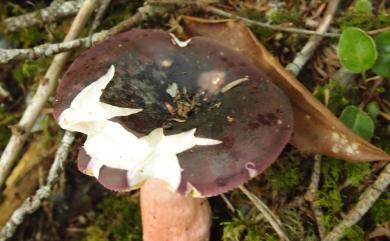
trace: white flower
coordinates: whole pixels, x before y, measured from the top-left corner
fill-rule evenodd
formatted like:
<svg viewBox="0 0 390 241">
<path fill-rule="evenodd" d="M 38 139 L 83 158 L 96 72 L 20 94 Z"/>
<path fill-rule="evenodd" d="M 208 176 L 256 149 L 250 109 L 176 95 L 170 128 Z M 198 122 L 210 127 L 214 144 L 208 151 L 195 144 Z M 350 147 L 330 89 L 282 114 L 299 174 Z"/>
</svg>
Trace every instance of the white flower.
<svg viewBox="0 0 390 241">
<path fill-rule="evenodd" d="M 125 116 L 142 111 L 142 109 L 122 108 L 103 103 L 99 101 L 102 91 L 114 76 L 115 69 L 112 65 L 108 72 L 103 76 L 82 90 L 73 100 L 69 108 L 64 111 L 60 116 L 59 123 L 62 128 L 72 131 L 82 132 L 88 136 L 84 146 L 85 151 L 91 158 L 87 168 L 86 173 L 94 176 L 99 177 L 100 168 L 104 165 L 113 168 L 127 170 L 127 177 L 128 183 L 131 189 L 140 187 L 147 179 L 158 179 L 165 180 L 175 191 L 178 187 L 181 179 L 181 169 L 176 154 L 192 148 L 196 145 L 215 145 L 221 143 L 221 141 L 204 138 L 199 138 L 194 136 L 196 129 L 194 129 L 174 135 L 165 136 L 162 128 L 158 128 L 152 131 L 149 135 L 139 138 L 125 128 L 120 124 L 109 120 L 117 116 Z"/>
</svg>

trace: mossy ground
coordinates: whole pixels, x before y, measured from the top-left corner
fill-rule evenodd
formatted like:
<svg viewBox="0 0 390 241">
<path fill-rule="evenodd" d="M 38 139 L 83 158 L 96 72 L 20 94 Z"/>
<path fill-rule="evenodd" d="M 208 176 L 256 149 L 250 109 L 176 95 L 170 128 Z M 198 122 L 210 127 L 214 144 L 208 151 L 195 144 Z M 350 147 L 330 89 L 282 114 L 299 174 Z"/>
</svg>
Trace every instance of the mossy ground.
<svg viewBox="0 0 390 241">
<path fill-rule="evenodd" d="M 96 183 L 78 173 L 72 163 L 64 179 L 69 182 L 62 187 L 63 193 L 56 197 L 56 207 L 64 208 L 67 219 L 52 216 L 45 225 L 31 227 L 31 220 L 45 220 L 54 213 L 50 204 L 26 220 L 13 240 L 24 240 L 19 237 L 28 237 L 27 231 L 43 240 L 56 240 L 65 237 L 69 240 L 102 241 L 109 240 L 142 240 L 139 205 L 136 193 L 120 195 L 103 191 L 96 187 Z M 313 214 L 308 205 L 294 205 L 295 201 L 305 193 L 309 184 L 313 163 L 313 156 L 302 153 L 289 145 L 275 163 L 265 172 L 247 184 L 249 189 L 264 200 L 267 204 L 280 218 L 291 240 L 318 240 L 318 234 Z M 349 163 L 331 158 L 323 157 L 321 165 L 320 184 L 315 203 L 323 212 L 322 223 L 328 231 L 343 218 L 343 214 L 352 207 L 363 190 L 374 181 L 380 169 L 381 163 Z M 235 211 L 230 211 L 220 197 L 210 199 L 214 212 L 213 241 L 271 241 L 278 240 L 276 233 L 254 206 L 239 190 L 233 190 L 225 195 L 233 204 Z M 4 148 L 11 134 L 10 125 L 16 124 L 29 99 L 40 81 L 44 81 L 43 76 L 50 62 L 50 58 L 41 58 L 36 60 L 15 62 L 0 66 L 0 82 L 10 92 L 13 99 L 0 104 L 0 151 Z M 360 75 L 351 87 L 347 87 L 330 78 L 321 82 L 312 79 L 313 65 L 309 64 L 298 78 L 338 117 L 346 105 L 359 105 L 365 101 L 365 96 L 372 85 L 371 82 L 362 83 Z M 306 28 L 305 17 L 311 13 L 304 10 L 312 1 L 285 1 L 289 3 L 272 5 L 265 2 L 257 5 L 252 1 L 229 1 L 241 16 L 260 21 Z M 288 64 L 309 38 L 305 35 L 277 32 L 264 28 L 252 27 L 253 32 L 283 64 Z M 32 27 L 6 36 L 0 35 L 12 47 L 25 48 L 44 43 L 61 41 L 70 23 L 69 19 L 58 23 L 51 23 L 44 27 Z M 347 232 L 343 240 L 355 241 L 361 240 L 375 228 L 390 221 L 390 192 L 386 191 L 363 218 Z M 343 2 L 342 10 L 333 27 L 356 26 L 368 31 L 390 26 L 390 17 L 384 8 L 375 13 L 359 11 Z M 120 0 L 113 3 L 99 28 L 104 29 L 110 27 L 133 14 L 143 1 L 126 1 Z M 375 134 L 371 141 L 390 153 L 390 121 L 375 115 Z M 48 141 L 48 149 L 55 147 L 55 142 L 61 133 L 51 117 L 46 114 L 40 123 L 42 127 L 33 135 L 43 135 Z M 37 1 L 36 6 L 32 6 L 21 1 L 10 2 L 0 6 L 2 17 L 26 13 L 44 5 L 44 1 Z M 390 100 L 389 85 L 384 84 L 375 90 L 376 103 Z M 146 22 L 143 26 L 169 29 L 168 17 Z M 80 195 L 88 195 L 88 201 L 81 202 L 85 197 L 75 195 L 75 190 L 83 190 L 84 187 L 95 191 L 84 194 L 80 191 Z M 324 39 L 322 46 L 333 46 L 336 40 L 332 39 Z M 76 208 L 78 201 L 83 204 L 84 208 Z M 50 109 L 52 98 L 46 106 Z M 205 18 L 211 16 L 197 13 Z M 370 114 L 370 108 L 363 106 Z M 75 157 L 76 149 L 70 157 Z M 221 1 L 226 5 L 228 1 Z"/>
</svg>

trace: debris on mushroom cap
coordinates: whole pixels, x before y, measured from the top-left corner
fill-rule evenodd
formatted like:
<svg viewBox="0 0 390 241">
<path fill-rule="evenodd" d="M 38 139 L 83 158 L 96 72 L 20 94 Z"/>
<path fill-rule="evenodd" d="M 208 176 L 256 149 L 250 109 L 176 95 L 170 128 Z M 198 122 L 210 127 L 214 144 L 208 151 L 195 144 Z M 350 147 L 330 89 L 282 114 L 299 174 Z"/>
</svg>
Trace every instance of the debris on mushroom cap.
<svg viewBox="0 0 390 241">
<path fill-rule="evenodd" d="M 101 93 L 100 102 L 116 108 L 133 109 L 133 114 L 127 115 L 111 116 L 105 120 L 100 134 L 88 134 L 84 155 L 79 155 L 80 166 L 84 173 L 95 173 L 101 183 L 110 189 L 123 190 L 124 175 L 132 180 L 128 188 L 135 187 L 142 184 L 142 180 L 136 171 L 123 173 L 118 171 L 124 168 L 147 169 L 148 173 L 165 178 L 182 194 L 202 196 L 212 196 L 229 190 L 259 174 L 274 161 L 287 143 L 292 133 L 293 118 L 290 102 L 281 90 L 271 83 L 267 75 L 256 67 L 244 56 L 209 39 L 195 36 L 185 48 L 172 44 L 172 36 L 168 33 L 157 30 L 133 30 L 118 35 L 87 50 L 72 64 L 64 76 L 58 89 L 54 109 L 54 116 L 58 121 L 67 108 L 72 108 L 72 101 L 88 86 L 105 75 L 111 65 L 115 65 L 115 74 Z M 120 161 L 120 153 L 143 160 L 142 153 L 149 148 L 153 149 L 152 165 L 143 166 L 144 162 L 140 161 L 138 165 Z M 181 169 L 181 176 L 165 175 L 171 171 Z M 103 143 L 110 138 L 116 147 L 106 147 Z M 110 173 L 116 173 L 122 177 L 109 178 Z M 105 157 L 101 159 L 89 153 L 97 153 Z M 73 129 L 80 124 L 71 123 Z M 175 85 L 175 97 L 171 89 Z M 88 165 L 89 161 L 94 161 L 94 165 Z M 160 145 L 154 140 L 161 140 Z M 104 152 L 104 148 L 112 150 Z"/>
<path fill-rule="evenodd" d="M 106 74 L 83 89 L 73 100 L 69 108 L 63 111 L 59 117 L 59 125 L 64 129 L 81 132 L 88 136 L 84 146 L 84 151 L 90 158 L 83 172 L 91 175 L 99 179 L 102 171 L 106 170 L 101 168 L 105 167 L 122 170 L 125 170 L 127 184 L 128 189 L 138 188 L 145 180 L 154 178 L 164 180 L 170 185 L 172 189 L 176 190 L 180 183 L 181 170 L 176 155 L 177 154 L 191 148 L 196 145 L 213 145 L 220 144 L 220 141 L 194 137 L 195 129 L 169 136 L 165 136 L 162 128 L 158 128 L 152 131 L 149 135 L 139 138 L 129 131 L 124 128 L 121 124 L 108 120 L 114 117 L 134 114 L 140 112 L 140 109 L 135 109 L 118 107 L 103 103 L 99 100 L 102 93 L 102 89 L 106 87 L 113 77 L 115 72 L 114 66 L 111 66 Z M 116 175 L 124 174 L 119 172 Z"/>
</svg>

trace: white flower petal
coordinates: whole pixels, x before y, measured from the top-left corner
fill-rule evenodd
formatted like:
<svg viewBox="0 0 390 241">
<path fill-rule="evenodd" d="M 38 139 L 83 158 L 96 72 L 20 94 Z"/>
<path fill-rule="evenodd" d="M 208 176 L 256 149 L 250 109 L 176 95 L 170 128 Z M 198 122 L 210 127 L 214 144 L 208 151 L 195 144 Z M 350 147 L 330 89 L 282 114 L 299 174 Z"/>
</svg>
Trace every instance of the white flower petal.
<svg viewBox="0 0 390 241">
<path fill-rule="evenodd" d="M 81 132 L 85 134 L 90 134 L 91 128 L 87 128 L 83 125 L 86 121 L 89 125 L 94 122 L 104 121 L 117 116 L 127 116 L 142 111 L 142 109 L 126 108 L 119 107 L 100 102 L 100 97 L 103 91 L 114 76 L 115 70 L 113 64 L 109 69 L 107 73 L 83 89 L 73 100 L 69 108 L 63 111 L 59 118 L 59 123 L 61 127 L 68 130 Z"/>
<path fill-rule="evenodd" d="M 191 41 L 192 40 L 191 38 L 187 40 L 183 41 L 179 40 L 174 34 L 170 33 L 171 39 L 173 44 L 178 46 L 182 48 L 187 46 Z"/>
<path fill-rule="evenodd" d="M 99 160 L 100 162 L 109 167 L 130 170 L 137 168 L 139 162 L 146 159 L 151 151 L 151 149 L 148 143 L 139 139 L 133 134 L 125 129 L 122 125 L 111 121 L 106 121 L 104 127 L 94 134 L 89 135 L 84 145 L 84 148 L 87 154 L 93 159 Z"/>
<path fill-rule="evenodd" d="M 166 181 L 170 186 L 173 190 L 177 190 L 180 184 L 181 178 L 181 168 L 178 159 L 176 155 L 164 155 L 160 153 L 155 153 L 151 159 L 146 163 L 144 167 L 131 173 L 132 172 L 128 172 L 128 181 L 131 186 L 135 186 L 137 187 L 142 185 L 146 180 L 151 179 L 158 179 Z"/>
</svg>

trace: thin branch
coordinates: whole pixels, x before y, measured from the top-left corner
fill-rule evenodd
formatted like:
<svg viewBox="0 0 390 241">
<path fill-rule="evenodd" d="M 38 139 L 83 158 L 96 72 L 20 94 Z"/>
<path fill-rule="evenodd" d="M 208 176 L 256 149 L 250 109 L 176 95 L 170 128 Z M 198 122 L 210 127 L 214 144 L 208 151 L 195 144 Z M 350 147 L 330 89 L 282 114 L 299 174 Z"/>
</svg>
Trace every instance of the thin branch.
<svg viewBox="0 0 390 241">
<path fill-rule="evenodd" d="M 6 33 L 13 32 L 20 30 L 20 29 L 37 25 L 41 25 L 47 22 L 51 22 L 68 17 L 73 16 L 77 13 L 80 7 L 84 0 L 78 0 L 74 1 L 67 1 L 62 3 L 58 3 L 58 1 L 55 1 L 48 7 L 34 12 L 19 16 L 11 17 L 3 20 L 2 27 L 2 31 Z"/>
<path fill-rule="evenodd" d="M 0 102 L 3 100 L 11 98 L 11 96 L 9 92 L 10 91 L 8 91 L 4 88 L 3 87 L 1 83 L 0 84 Z"/>
<path fill-rule="evenodd" d="M 307 191 L 304 196 L 305 200 L 309 202 L 313 211 L 317 225 L 319 234 L 321 240 L 323 239 L 326 233 L 326 231 L 325 227 L 322 222 L 322 217 L 323 215 L 321 209 L 317 207 L 316 203 L 316 195 L 318 190 L 320 178 L 320 177 L 321 155 L 315 155 L 314 160 L 313 170 L 312 172 L 311 181 Z"/>
<path fill-rule="evenodd" d="M 15 232 L 17 228 L 23 221 L 26 215 L 30 214 L 34 212 L 40 207 L 42 203 L 45 199 L 49 198 L 63 171 L 63 164 L 67 159 L 70 147 L 72 145 L 74 138 L 74 134 L 70 132 L 65 132 L 58 150 L 57 151 L 55 156 L 54 161 L 49 171 L 48 177 L 45 185 L 39 188 L 33 196 L 25 200 L 19 208 L 15 210 L 10 218 L 0 231 L 0 241 L 4 241 L 12 237 Z"/>
<path fill-rule="evenodd" d="M 154 7 L 146 5 L 148 6 L 141 7 L 137 13 L 129 18 L 123 21 L 111 29 L 102 31 L 94 34 L 88 37 L 77 39 L 70 41 L 66 41 L 61 43 L 47 44 L 40 45 L 32 48 L 22 49 L 0 49 L 0 63 L 7 63 L 12 60 L 18 60 L 33 59 L 44 56 L 48 57 L 58 53 L 71 50 L 82 47 L 89 47 L 92 43 L 99 42 L 111 36 L 123 31 L 140 22 L 148 18 L 167 11 L 172 8 Z"/>
<path fill-rule="evenodd" d="M 48 57 L 58 53 L 75 49 L 81 47 L 90 47 L 91 41 L 94 42 L 98 39 L 103 35 L 105 31 L 102 32 L 97 34 L 92 35 L 91 38 L 88 37 L 74 40 L 60 43 L 50 44 L 43 44 L 32 48 L 22 49 L 0 49 L 0 63 L 4 64 L 12 60 L 17 60 L 34 59 L 40 57 Z"/>
<path fill-rule="evenodd" d="M 111 2 L 111 0 L 100 0 L 100 5 L 97 12 L 91 27 L 89 31 L 89 35 L 93 35 L 91 34 L 97 29 L 100 24 L 103 17 L 109 6 Z"/>
<path fill-rule="evenodd" d="M 337 33 L 331 33 L 321 32 L 310 30 L 298 28 L 290 27 L 285 27 L 256 21 L 230 13 L 215 7 L 209 6 L 207 6 L 203 8 L 205 9 L 205 10 L 217 15 L 229 18 L 238 19 L 239 19 L 245 22 L 246 24 L 250 25 L 257 26 L 274 30 L 279 31 L 289 32 L 302 34 L 311 35 L 315 35 L 325 37 L 337 37 L 341 36 Z"/>
<path fill-rule="evenodd" d="M 283 230 L 281 222 L 264 203 L 257 196 L 252 193 L 242 185 L 238 186 L 242 192 L 246 195 L 248 199 L 252 201 L 252 202 L 263 215 L 266 219 L 271 225 L 279 236 L 281 240 L 285 241 L 289 241 L 288 237 Z"/>
<path fill-rule="evenodd" d="M 337 241 L 341 239 L 344 235 L 346 230 L 356 224 L 360 220 L 373 205 L 380 196 L 387 188 L 390 183 L 390 163 L 388 163 L 375 182 L 369 187 L 368 187 L 360 197 L 358 202 L 346 215 L 341 222 L 332 229 L 325 237 L 322 241 Z"/>
<path fill-rule="evenodd" d="M 335 13 L 338 7 L 340 0 L 331 0 L 328 4 L 325 14 L 319 26 L 316 31 L 316 32 L 320 34 L 319 36 L 312 36 L 295 58 L 291 63 L 286 66 L 286 69 L 295 75 L 297 75 L 306 63 L 311 57 L 323 38 L 322 34 L 326 32 L 329 27 L 331 23 Z"/>
<path fill-rule="evenodd" d="M 220 193 L 220 196 L 226 204 L 227 208 L 233 213 L 235 212 L 235 209 L 233 205 L 230 201 L 226 196 L 226 195 L 222 193 L 221 195 Z"/>
<path fill-rule="evenodd" d="M 64 52 L 56 55 L 53 60 L 44 77 L 44 81 L 41 82 L 37 90 L 30 103 L 23 114 L 21 119 L 18 124 L 17 127 L 13 133 L 0 159 L 0 188 L 1 190 L 7 177 L 16 160 L 19 153 L 27 139 L 33 125 L 41 110 L 57 84 L 58 79 L 64 68 L 66 62 L 70 56 L 70 52 Z M 85 0 L 72 24 L 70 29 L 64 40 L 65 41 L 69 41 L 75 39 L 81 32 L 96 6 L 97 0 Z"/>
</svg>

